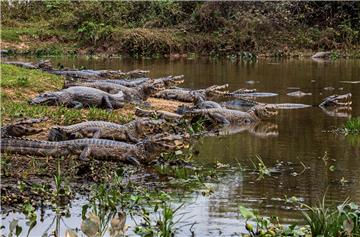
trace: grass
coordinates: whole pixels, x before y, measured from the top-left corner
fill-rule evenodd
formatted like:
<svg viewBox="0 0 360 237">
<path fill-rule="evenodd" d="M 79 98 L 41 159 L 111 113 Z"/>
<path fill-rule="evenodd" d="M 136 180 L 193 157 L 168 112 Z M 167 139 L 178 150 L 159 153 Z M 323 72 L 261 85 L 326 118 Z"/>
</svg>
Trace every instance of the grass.
<svg viewBox="0 0 360 237">
<path fill-rule="evenodd" d="M 344 125 L 344 132 L 347 134 L 360 134 L 360 118 L 353 118 L 346 121 L 346 123 Z"/>
</svg>

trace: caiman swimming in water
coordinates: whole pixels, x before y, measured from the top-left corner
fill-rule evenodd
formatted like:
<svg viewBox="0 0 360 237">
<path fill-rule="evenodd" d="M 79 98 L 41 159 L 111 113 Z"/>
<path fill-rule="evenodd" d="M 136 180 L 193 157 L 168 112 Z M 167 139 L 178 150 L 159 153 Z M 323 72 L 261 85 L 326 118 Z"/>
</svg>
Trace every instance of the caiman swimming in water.
<svg viewBox="0 0 360 237">
<path fill-rule="evenodd" d="M 110 122 L 104 121 L 88 121 L 80 123 L 67 126 L 55 126 L 50 129 L 48 139 L 51 141 L 59 141 L 72 139 L 87 138 L 99 138 L 116 140 L 121 141 L 132 142 L 136 143 L 150 135 L 160 134 L 166 132 L 174 132 L 176 129 L 169 123 L 164 120 L 158 120 L 146 118 L 141 119 L 137 119 L 126 124 L 122 125 Z"/>
<path fill-rule="evenodd" d="M 100 160 L 110 160 L 134 163 L 136 164 L 149 162 L 157 158 L 160 152 L 183 148 L 186 142 L 187 137 L 180 135 L 158 134 L 135 144 L 130 144 L 118 141 L 92 138 L 79 139 L 63 141 L 50 141 L 32 140 L 20 138 L 6 137 L 1 139 L 1 153 L 12 153 L 26 155 L 48 156 L 59 157 L 74 155 L 78 155 L 81 160 L 86 160 L 90 157 Z"/>
<path fill-rule="evenodd" d="M 104 91 L 98 89 L 86 87 L 76 86 L 77 87 L 72 87 L 55 92 L 47 92 L 39 95 L 33 99 L 28 102 L 33 105 L 39 104 L 48 105 L 63 105 L 68 107 L 77 108 L 89 107 L 93 106 L 103 108 L 110 110 L 119 108 L 123 108 L 125 102 L 124 97 L 124 93 L 120 92 L 116 94 L 110 94 Z"/>
</svg>

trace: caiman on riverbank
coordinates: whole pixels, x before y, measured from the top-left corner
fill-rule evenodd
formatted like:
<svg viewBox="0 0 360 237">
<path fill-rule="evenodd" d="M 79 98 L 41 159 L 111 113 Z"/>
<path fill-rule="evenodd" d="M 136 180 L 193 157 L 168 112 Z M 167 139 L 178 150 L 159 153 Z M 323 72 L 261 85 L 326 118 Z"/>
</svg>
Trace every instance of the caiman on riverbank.
<svg viewBox="0 0 360 237">
<path fill-rule="evenodd" d="M 118 84 L 116 84 L 104 81 L 100 81 L 82 82 L 80 81 L 66 84 L 64 88 L 70 88 L 76 86 L 88 87 L 97 89 L 106 92 L 110 94 L 123 93 L 125 101 L 131 103 L 139 103 L 147 100 L 149 96 L 153 95 L 155 93 L 164 89 L 164 87 L 160 84 L 153 83 L 153 80 L 149 80 L 149 81 L 136 87 L 128 87 Z"/>
<path fill-rule="evenodd" d="M 160 152 L 183 148 L 185 144 L 186 136 L 180 135 L 158 134 L 135 144 L 130 144 L 122 142 L 110 140 L 91 138 L 79 139 L 55 142 L 56 141 L 47 141 L 23 139 L 22 138 L 6 137 L 1 139 L 1 153 L 13 153 L 25 155 L 51 156 L 56 157 L 63 157 L 71 155 L 78 155 L 80 159 L 86 160 L 90 157 L 101 160 L 110 160 L 134 163 L 146 163 L 152 161 L 158 156 Z"/>
<path fill-rule="evenodd" d="M 119 70 L 89 70 L 63 69 L 54 69 L 52 65 L 49 60 L 42 60 L 37 63 L 21 62 L 16 61 L 14 62 L 3 62 L 4 64 L 8 64 L 26 68 L 29 69 L 39 69 L 53 74 L 66 76 L 79 79 L 126 79 L 146 77 L 149 71 L 141 70 L 137 69 L 132 71 L 126 72 Z"/>
<path fill-rule="evenodd" d="M 218 85 L 211 86 L 205 89 L 193 90 L 183 88 L 167 89 L 159 92 L 154 95 L 155 98 L 159 98 L 171 100 L 177 100 L 183 102 L 190 102 L 194 103 L 199 98 L 197 97 L 202 97 L 204 100 L 215 95 L 219 95 L 218 91 L 221 90 L 228 88 L 228 84 L 224 84 L 226 85 L 222 85 L 218 86 Z"/>
<path fill-rule="evenodd" d="M 59 141 L 72 139 L 87 138 L 96 138 L 109 139 L 128 142 L 132 142 L 136 143 L 150 135 L 154 135 L 166 132 L 173 132 L 177 129 L 171 124 L 161 119 L 158 120 L 146 118 L 141 119 L 137 119 L 126 124 L 122 125 L 110 122 L 104 121 L 88 121 L 80 123 L 67 126 L 55 126 L 50 129 L 48 139 L 51 141 Z"/>
<path fill-rule="evenodd" d="M 77 87 L 72 87 L 55 92 L 48 92 L 41 94 L 28 102 L 33 105 L 39 104 L 46 105 L 63 105 L 68 107 L 77 108 L 89 107 L 93 106 L 103 108 L 110 110 L 119 108 L 123 108 L 125 102 L 124 97 L 124 93 L 120 92 L 116 94 L 110 94 L 104 91 L 98 89 L 86 87 L 76 86 Z"/>
</svg>

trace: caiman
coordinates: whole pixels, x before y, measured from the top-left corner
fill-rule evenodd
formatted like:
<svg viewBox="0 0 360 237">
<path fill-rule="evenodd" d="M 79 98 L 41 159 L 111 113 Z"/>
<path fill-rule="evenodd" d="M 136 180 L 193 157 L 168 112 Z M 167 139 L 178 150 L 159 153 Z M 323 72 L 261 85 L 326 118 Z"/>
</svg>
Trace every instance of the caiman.
<svg viewBox="0 0 360 237">
<path fill-rule="evenodd" d="M 126 124 L 122 125 L 110 122 L 102 121 L 88 121 L 68 126 L 55 126 L 50 129 L 49 134 L 48 140 L 53 141 L 59 141 L 72 139 L 87 138 L 99 138 L 116 140 L 121 141 L 132 142 L 136 143 L 148 136 L 162 133 L 167 132 L 176 131 L 172 127 L 170 123 L 168 123 L 164 120 L 157 120 L 145 118 L 141 119 L 137 119 Z"/>
<path fill-rule="evenodd" d="M 192 90 L 183 88 L 167 89 L 159 92 L 154 95 L 154 97 L 172 100 L 177 100 L 183 102 L 193 102 L 193 103 L 197 100 L 200 95 L 204 100 L 208 98 L 218 94 L 217 92 L 218 90 L 222 90 L 228 87 L 228 85 L 226 84 L 224 85 L 216 86 L 218 85 L 211 86 L 205 89 L 196 90 Z"/>
<path fill-rule="evenodd" d="M 334 95 L 327 97 L 321 102 L 319 106 L 322 108 L 330 109 L 334 107 L 345 107 L 349 108 L 351 105 L 351 93 L 347 93 L 349 94 L 339 95 Z M 245 110 L 257 105 L 263 105 L 266 103 L 261 103 L 256 101 L 243 98 L 238 98 L 238 99 L 221 103 L 221 106 L 232 109 L 238 109 L 242 110 L 245 109 Z M 312 105 L 293 103 L 277 103 L 275 104 L 268 104 L 266 105 L 271 105 L 276 107 L 278 109 L 299 109 L 303 108 L 312 107 Z"/>
<path fill-rule="evenodd" d="M 116 80 L 106 79 L 102 81 L 122 85 L 128 87 L 136 87 L 148 82 L 151 81 L 159 86 L 163 86 L 164 88 L 168 88 L 182 84 L 184 82 L 183 75 L 178 75 L 180 76 L 170 76 L 159 78 L 154 79 L 146 78 L 140 78 L 129 80 Z M 87 80 L 90 81 L 95 81 L 93 80 Z"/>
<path fill-rule="evenodd" d="M 202 116 L 222 124 L 248 124 L 260 121 L 260 120 L 267 119 L 277 114 L 276 107 L 272 105 L 256 105 L 246 112 L 241 111 L 237 110 L 233 110 L 224 108 L 197 109 L 187 112 L 183 115 L 186 117 Z"/>
<path fill-rule="evenodd" d="M 17 62 L 4 62 L 5 64 L 9 64 L 26 68 L 31 69 L 39 69 L 45 71 L 49 73 L 60 75 L 67 76 L 80 79 L 90 79 L 88 78 L 97 79 L 129 79 L 142 77 L 146 77 L 149 71 L 136 69 L 132 71 L 124 72 L 120 70 L 84 70 L 68 69 L 64 69 L 60 70 L 54 69 L 49 60 L 42 60 L 37 63 L 21 62 L 15 61 Z"/>
<path fill-rule="evenodd" d="M 55 92 L 46 92 L 37 96 L 33 99 L 28 102 L 33 105 L 37 104 L 50 105 L 63 105 L 69 107 L 78 108 L 89 107 L 93 106 L 103 108 L 110 110 L 120 108 L 124 106 L 124 93 L 120 92 L 116 94 L 110 94 L 101 90 L 87 87 L 75 86 Z"/>
<path fill-rule="evenodd" d="M 159 91 L 164 89 L 161 84 L 156 84 L 151 80 L 147 82 L 136 87 L 132 87 L 132 88 L 121 85 L 103 81 L 98 79 L 97 81 L 87 82 L 82 82 L 80 81 L 65 85 L 69 88 L 76 86 L 80 86 L 93 88 L 101 90 L 111 94 L 115 94 L 121 92 L 124 96 L 124 100 L 128 102 L 136 102 L 134 103 L 145 101 L 152 95 Z"/>
<path fill-rule="evenodd" d="M 183 148 L 186 142 L 187 137 L 180 135 L 159 134 L 148 138 L 136 144 L 132 144 L 111 140 L 91 138 L 79 139 L 63 141 L 49 141 L 33 140 L 11 137 L 1 138 L 1 153 L 13 153 L 25 155 L 49 156 L 58 157 L 63 157 L 71 155 L 78 155 L 81 160 L 86 160 L 90 157 L 100 160 L 110 160 L 134 163 L 135 164 L 146 163 L 156 159 L 160 152 Z"/>
<path fill-rule="evenodd" d="M 135 115 L 139 117 L 149 117 L 159 119 L 164 119 L 170 121 L 174 121 L 178 120 L 182 118 L 182 115 L 166 111 L 158 110 L 148 110 L 142 109 L 137 107 L 135 111 Z"/>
<path fill-rule="evenodd" d="M 40 123 L 47 120 L 47 118 L 41 118 L 37 119 L 32 118 L 28 119 L 22 119 L 1 127 L 1 138 L 6 137 L 18 137 L 36 134 L 41 132 L 44 130 L 41 128 L 35 128 L 32 126 L 36 123 Z"/>
</svg>

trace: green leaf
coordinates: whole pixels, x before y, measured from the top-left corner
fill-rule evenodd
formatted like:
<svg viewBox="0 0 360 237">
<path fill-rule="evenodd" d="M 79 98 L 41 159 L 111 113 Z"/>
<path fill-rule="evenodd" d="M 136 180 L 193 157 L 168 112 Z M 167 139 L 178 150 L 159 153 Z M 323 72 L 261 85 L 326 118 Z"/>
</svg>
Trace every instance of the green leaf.
<svg viewBox="0 0 360 237">
<path fill-rule="evenodd" d="M 19 236 L 20 235 L 22 231 L 22 227 L 18 225 L 17 224 L 15 231 L 16 236 Z"/>
<path fill-rule="evenodd" d="M 255 214 L 249 209 L 243 206 L 239 206 L 240 214 L 247 220 L 256 218 Z"/>
</svg>

